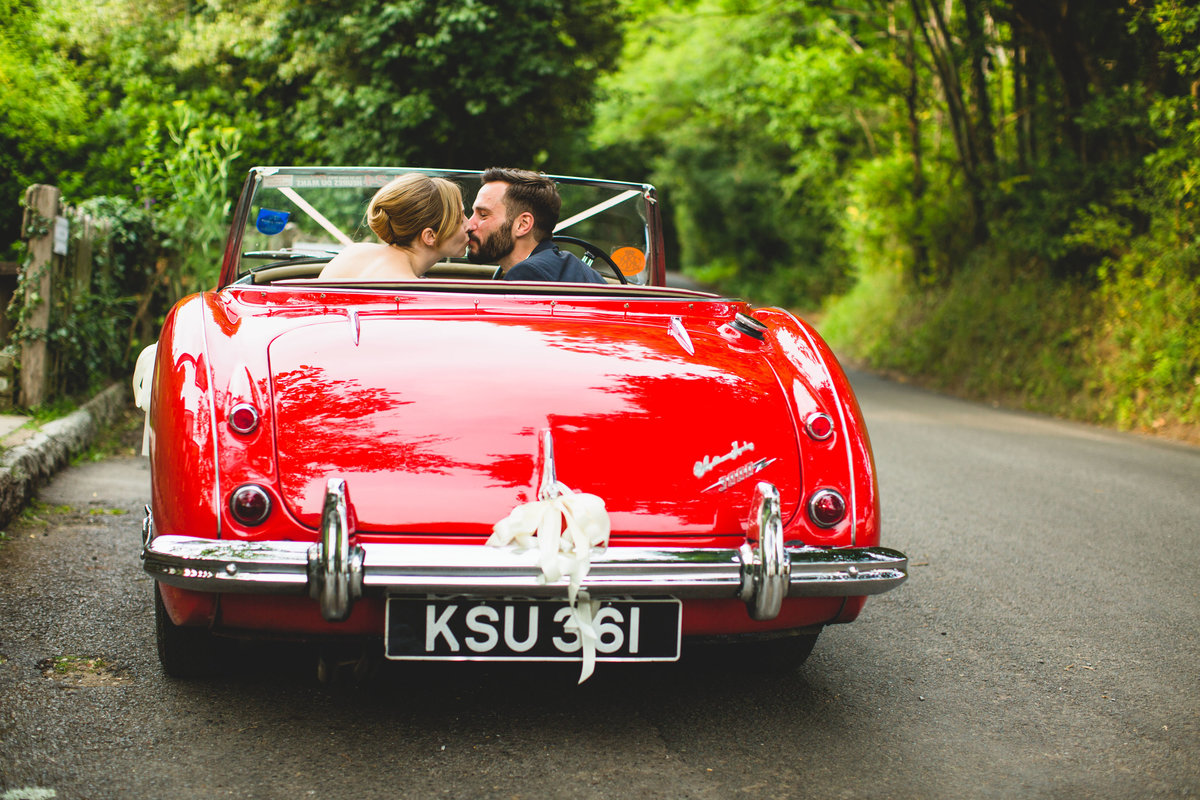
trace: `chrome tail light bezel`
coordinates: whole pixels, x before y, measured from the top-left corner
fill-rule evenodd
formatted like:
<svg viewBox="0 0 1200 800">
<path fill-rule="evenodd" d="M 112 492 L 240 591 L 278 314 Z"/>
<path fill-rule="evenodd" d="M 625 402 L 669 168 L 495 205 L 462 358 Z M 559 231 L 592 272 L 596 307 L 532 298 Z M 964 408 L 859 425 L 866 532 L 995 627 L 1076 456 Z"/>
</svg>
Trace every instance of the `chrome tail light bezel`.
<svg viewBox="0 0 1200 800">
<path fill-rule="evenodd" d="M 228 503 L 228 507 L 233 520 L 244 527 L 255 527 L 264 523 L 270 516 L 274 505 L 270 493 L 257 484 L 250 483 L 240 485 L 231 492 Z M 246 513 L 247 503 L 243 501 L 239 502 L 239 497 L 247 493 L 260 500 L 262 508 L 261 512 L 251 515 Z"/>
<path fill-rule="evenodd" d="M 823 529 L 830 529 L 835 527 L 846 519 L 848 511 L 848 505 L 843 495 L 835 489 L 829 488 L 822 488 L 812 493 L 806 504 L 808 518 L 813 524 Z M 836 506 L 837 519 L 832 519 L 819 509 L 827 501 L 832 501 Z"/>
</svg>

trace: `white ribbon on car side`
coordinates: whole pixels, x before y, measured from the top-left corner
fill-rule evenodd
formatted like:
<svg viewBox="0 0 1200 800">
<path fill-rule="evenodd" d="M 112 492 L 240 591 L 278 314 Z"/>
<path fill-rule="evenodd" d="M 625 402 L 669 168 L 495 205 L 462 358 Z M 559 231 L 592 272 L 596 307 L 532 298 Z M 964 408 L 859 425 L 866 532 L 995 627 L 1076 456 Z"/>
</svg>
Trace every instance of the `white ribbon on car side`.
<svg viewBox="0 0 1200 800">
<path fill-rule="evenodd" d="M 596 495 L 576 492 L 556 481 L 549 492 L 543 491 L 544 499 L 521 504 L 495 525 L 487 544 L 496 547 L 515 546 L 518 551 L 533 549 L 539 550 L 540 581 L 547 583 L 557 582 L 565 575 L 569 577 L 568 600 L 571 616 L 564 627 L 579 637 L 583 660 L 579 684 L 588 679 L 594 672 L 597 636 L 593 621 L 601 603 L 592 600 L 582 585 L 589 570 L 592 550 L 607 545 L 611 528 L 610 521 L 602 499 Z"/>
<path fill-rule="evenodd" d="M 146 419 L 144 425 L 142 455 L 149 455 L 149 422 L 150 404 L 154 371 L 156 359 L 157 342 L 144 348 L 137 360 L 132 380 L 135 405 L 146 412 Z"/>
</svg>

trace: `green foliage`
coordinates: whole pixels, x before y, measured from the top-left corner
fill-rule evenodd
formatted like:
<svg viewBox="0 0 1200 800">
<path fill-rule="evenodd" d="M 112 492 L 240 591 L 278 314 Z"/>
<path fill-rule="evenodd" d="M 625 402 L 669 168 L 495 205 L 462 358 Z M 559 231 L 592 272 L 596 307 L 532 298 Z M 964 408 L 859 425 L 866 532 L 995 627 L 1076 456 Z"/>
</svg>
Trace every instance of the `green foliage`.
<svg viewBox="0 0 1200 800">
<path fill-rule="evenodd" d="M 71 161 L 69 156 L 80 140 L 86 125 L 85 97 L 72 65 L 48 40 L 40 18 L 38 5 L 27 0 L 0 0 L 0 202 L 13 209 L 31 183 L 54 183 Z M 11 213 L 0 216 L 0 259 L 5 257 L 4 250 L 17 241 L 20 217 Z"/>
<path fill-rule="evenodd" d="M 598 108 L 592 143 L 602 151 L 631 149 L 649 155 L 650 177 L 671 201 L 665 206 L 678 237 L 678 256 L 671 264 L 731 293 L 746 294 L 783 304 L 811 304 L 825 293 L 844 287 L 843 255 L 837 239 L 835 162 L 813 170 L 816 160 L 801 165 L 794 152 L 775 132 L 787 110 L 777 108 L 781 35 L 788 38 L 800 13 L 786 3 L 762 10 L 716 0 L 633 8 L 621 71 L 603 83 L 604 98 Z"/>
<path fill-rule="evenodd" d="M 131 171 L 146 204 L 155 209 L 157 228 L 164 236 L 162 247 L 171 253 L 167 276 L 170 302 L 214 284 L 220 269 L 220 256 L 228 231 L 231 198 L 226 189 L 232 177 L 234 161 L 240 156 L 240 132 L 232 126 L 217 127 L 198 121 L 193 111 L 181 100 L 173 104 L 174 118 L 165 120 L 165 138 L 155 124 L 147 129 L 142 162 Z"/>
<path fill-rule="evenodd" d="M 1092 285 L 1065 281 L 1031 265 L 996 259 L 965 268 L 945 287 L 918 288 L 899 279 L 897 271 L 878 271 L 863 277 L 848 294 L 831 302 L 820 327 L 837 352 L 845 358 L 881 370 L 911 376 L 928 386 L 967 396 L 1129 429 L 1156 430 L 1196 442 L 1200 438 L 1200 329 L 1192 322 L 1200 317 L 1200 250 L 1194 241 L 1182 242 L 1167 228 L 1136 238 L 1124 256 L 1107 261 Z M 1097 249 L 1122 239 L 1121 222 L 1092 208 L 1086 230 Z"/>
<path fill-rule="evenodd" d="M 56 415 L 72 408 L 71 399 L 94 390 L 110 377 L 128 375 L 131 354 L 139 347 L 139 332 L 134 323 L 139 306 L 138 295 L 146 290 L 147 264 L 152 264 L 160 250 L 160 236 L 149 213 L 122 198 L 92 198 L 68 213 L 71 221 L 70 253 L 80 246 L 81 218 L 89 216 L 98 233 L 92 245 L 94 259 L 90 282 L 81 288 L 63 280 L 54 289 L 52 297 L 26 296 L 26 284 L 40 279 L 41 272 L 24 271 L 8 312 L 13 323 L 9 346 L 28 340 L 48 341 L 62 377 L 61 396 L 34 413 Z M 33 308 L 45 302 L 51 303 L 49 328 L 33 328 L 30 321 Z"/>
<path fill-rule="evenodd" d="M 277 80 L 266 87 L 266 92 L 295 95 L 290 118 L 292 134 L 322 158 L 339 163 L 409 163 L 484 167 L 497 163 L 540 165 L 563 155 L 571 135 L 590 120 L 592 85 L 599 73 L 611 65 L 620 46 L 615 5 L 611 0 L 498 0 L 448 4 L 434 0 L 357 0 L 347 3 L 287 2 L 262 49 L 280 64 Z"/>
<path fill-rule="evenodd" d="M 924 384 L 978 399 L 1009 402 L 1029 409 L 1058 412 L 1071 407 L 1081 414 L 1088 369 L 1085 344 L 1094 326 L 1094 312 L 1085 290 L 1041 276 L 1013 279 L 1013 264 L 979 263 L 959 270 L 948 286 L 922 289 L 880 276 L 862 282 L 844 299 L 832 304 L 821 328 L 839 355 L 879 370 L 920 377 Z"/>
<path fill-rule="evenodd" d="M 96 196 L 78 203 L 77 210 L 104 224 L 108 231 L 105 247 L 107 267 L 102 279 L 107 283 L 97 288 L 109 294 L 135 298 L 150 290 L 149 283 L 152 271 L 149 267 L 165 254 L 164 236 L 158 228 L 158 216 L 148 208 L 128 198 L 119 196 Z"/>
<path fill-rule="evenodd" d="M 1097 295 L 1104 311 L 1097 341 L 1097 355 L 1093 380 L 1100 395 L 1099 417 L 1122 428 L 1151 429 L 1184 425 L 1200 427 L 1200 326 L 1194 323 L 1200 316 L 1200 247 L 1194 237 L 1181 241 L 1173 230 L 1164 227 L 1134 241 L 1134 245 L 1124 257 L 1107 262 L 1101 270 L 1102 283 Z"/>
</svg>

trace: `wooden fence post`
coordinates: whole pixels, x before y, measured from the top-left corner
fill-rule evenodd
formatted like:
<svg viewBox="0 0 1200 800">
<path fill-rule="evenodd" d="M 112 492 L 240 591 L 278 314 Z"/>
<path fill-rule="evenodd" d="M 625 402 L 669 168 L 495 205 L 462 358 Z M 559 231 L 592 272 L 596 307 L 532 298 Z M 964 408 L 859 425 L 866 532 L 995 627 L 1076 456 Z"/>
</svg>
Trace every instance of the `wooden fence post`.
<svg viewBox="0 0 1200 800">
<path fill-rule="evenodd" d="M 25 212 L 22 228 L 23 235 L 28 241 L 29 258 L 26 268 L 25 293 L 25 305 L 28 315 L 26 330 L 48 332 L 53 301 L 52 291 L 55 254 L 54 249 L 55 225 L 61 193 L 57 186 L 33 185 L 28 188 L 25 197 Z M 28 408 L 44 404 L 47 398 L 50 361 L 48 343 L 44 337 L 24 340 L 21 346 L 20 377 L 20 404 Z"/>
</svg>

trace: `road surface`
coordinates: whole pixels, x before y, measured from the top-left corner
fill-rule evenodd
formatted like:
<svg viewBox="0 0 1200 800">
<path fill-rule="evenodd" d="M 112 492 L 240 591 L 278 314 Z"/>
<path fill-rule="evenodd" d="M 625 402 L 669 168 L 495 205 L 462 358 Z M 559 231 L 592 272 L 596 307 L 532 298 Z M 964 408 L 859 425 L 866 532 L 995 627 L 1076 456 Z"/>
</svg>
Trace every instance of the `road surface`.
<svg viewBox="0 0 1200 800">
<path fill-rule="evenodd" d="M 826 629 L 808 663 L 792 673 L 765 676 L 700 650 L 676 665 L 601 665 L 593 679 L 577 688 L 574 668 L 399 665 L 362 684 L 329 688 L 316 682 L 313 652 L 291 647 L 247 650 L 245 668 L 206 682 L 171 681 L 159 671 L 154 648 L 150 583 L 137 562 L 138 528 L 149 485 L 146 461 L 129 455 L 73 467 L 42 492 L 39 505 L 10 529 L 0 551 L 0 800 L 23 798 L 607 798 L 1123 798 L 1200 797 L 1200 450 L 957 401 L 856 373 L 881 476 L 885 543 L 910 555 L 911 579 L 900 589 L 871 600 L 857 623 Z"/>
</svg>

